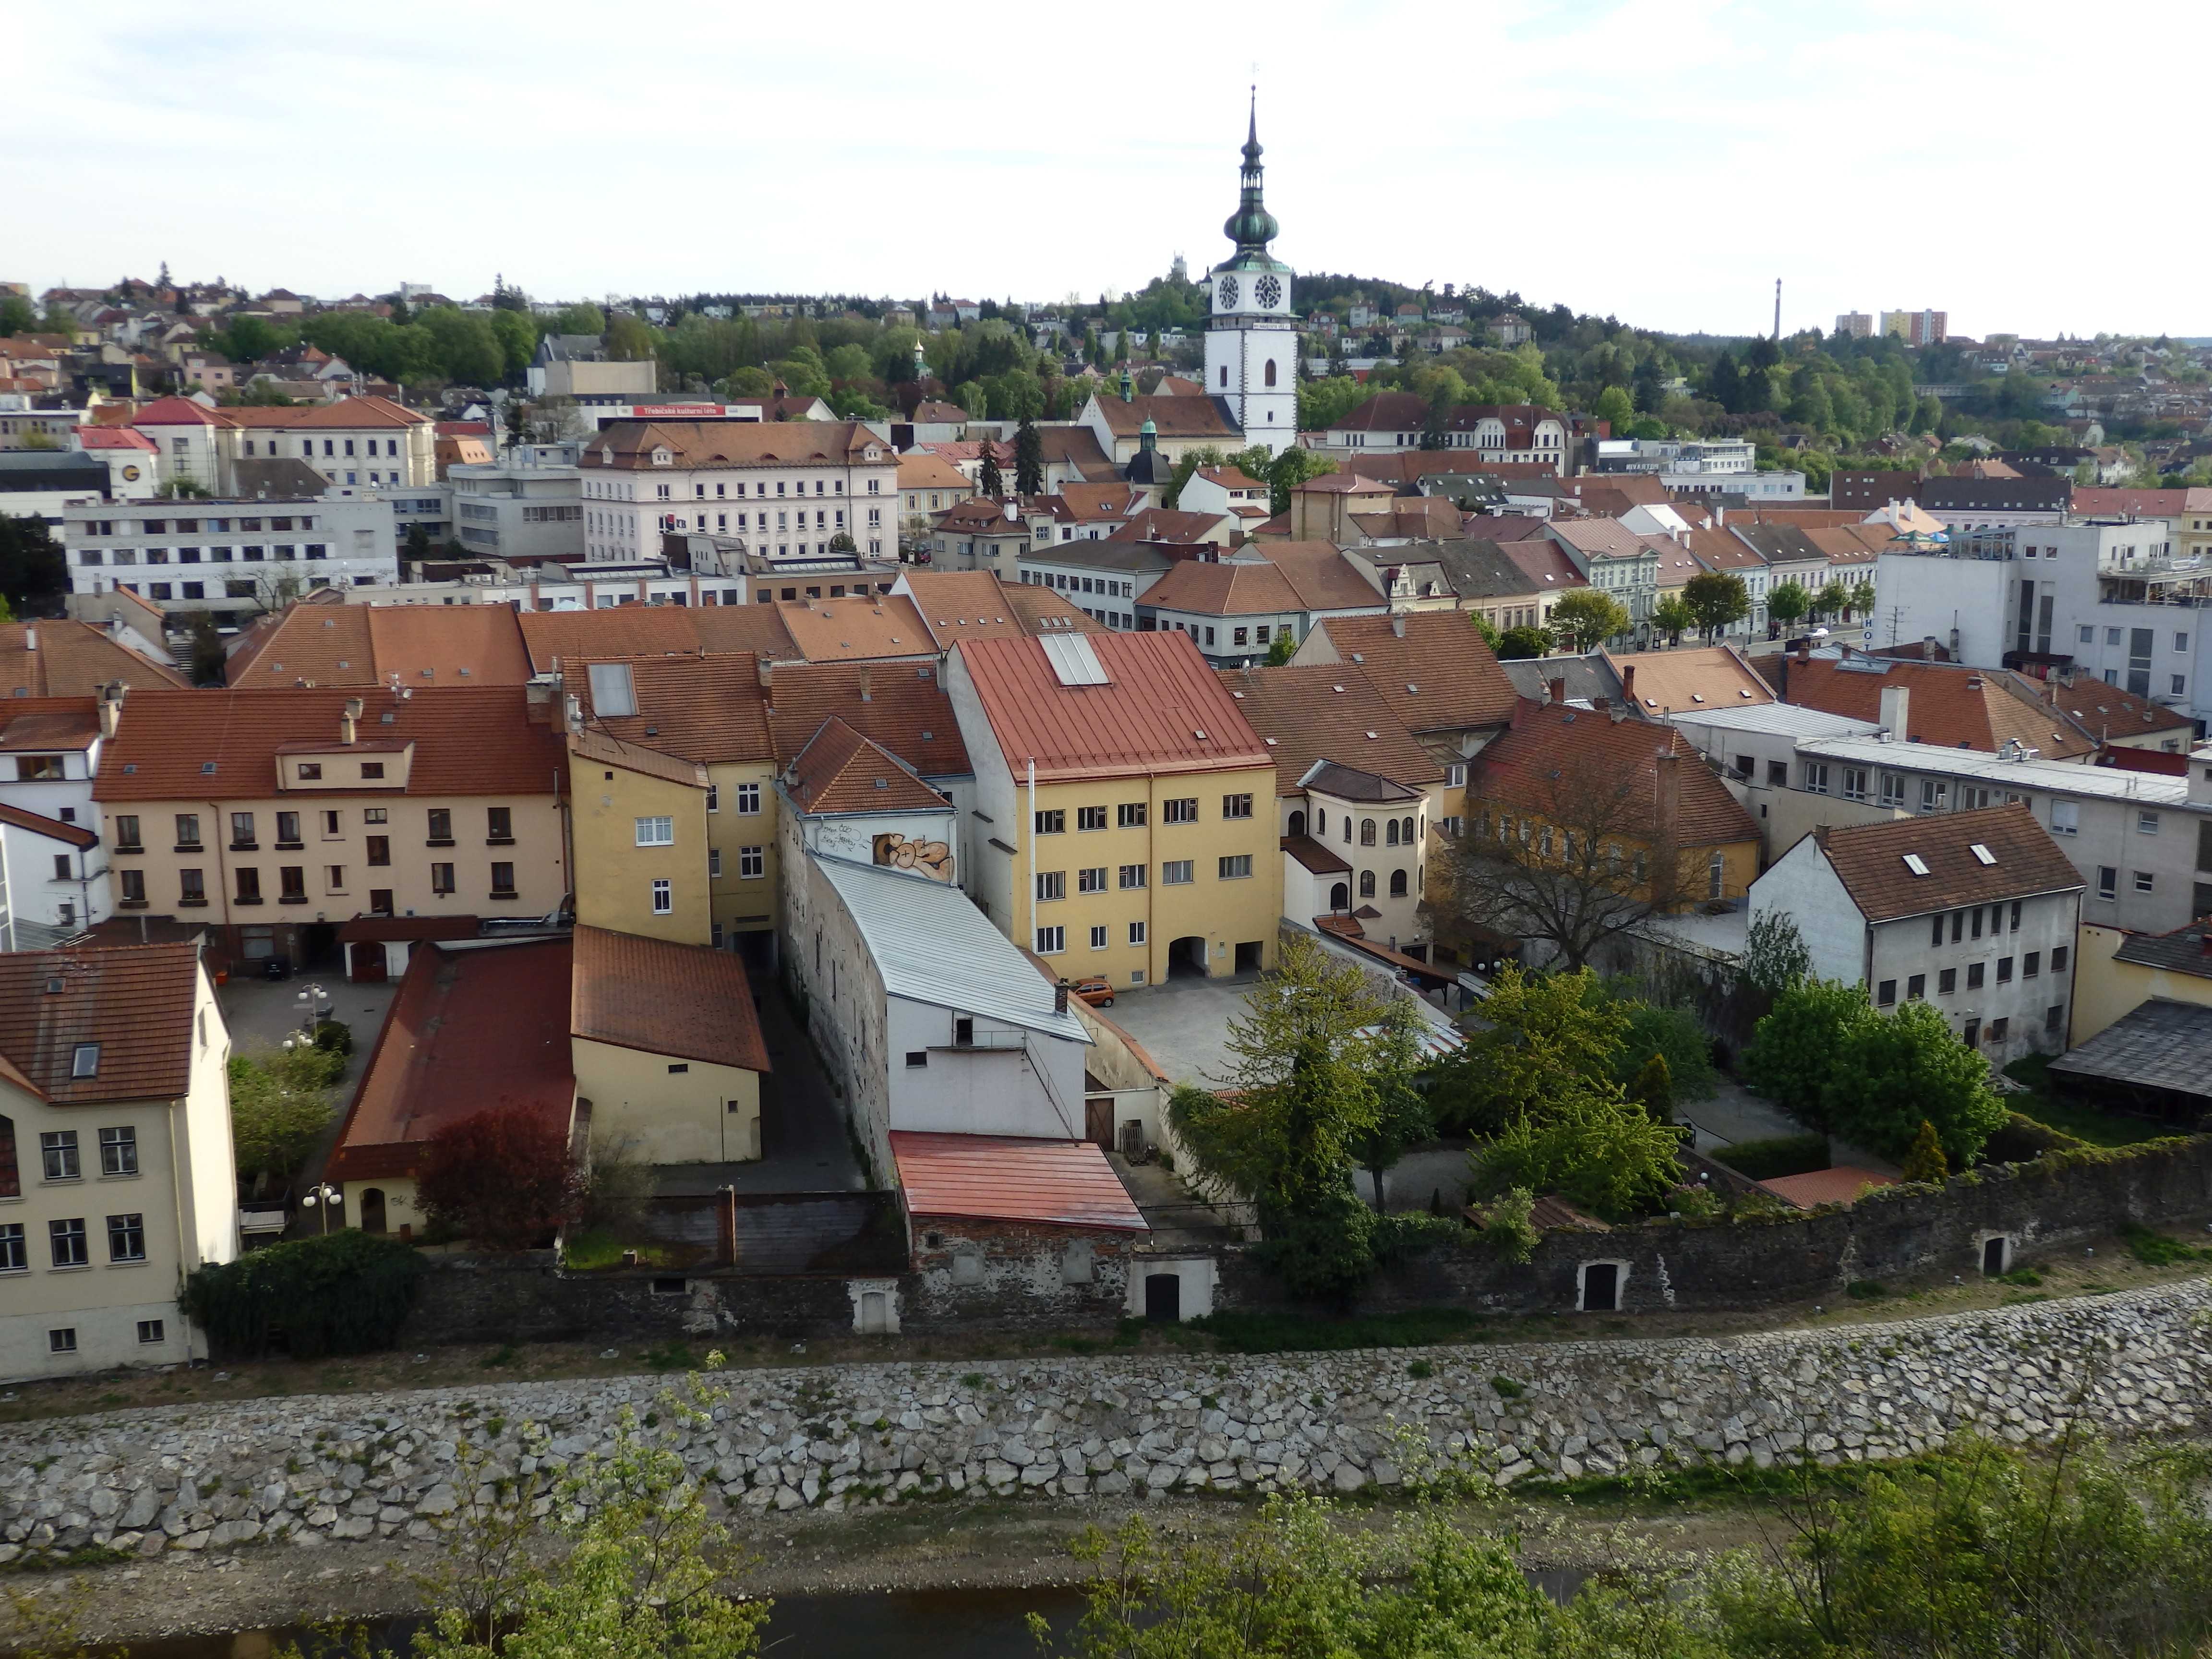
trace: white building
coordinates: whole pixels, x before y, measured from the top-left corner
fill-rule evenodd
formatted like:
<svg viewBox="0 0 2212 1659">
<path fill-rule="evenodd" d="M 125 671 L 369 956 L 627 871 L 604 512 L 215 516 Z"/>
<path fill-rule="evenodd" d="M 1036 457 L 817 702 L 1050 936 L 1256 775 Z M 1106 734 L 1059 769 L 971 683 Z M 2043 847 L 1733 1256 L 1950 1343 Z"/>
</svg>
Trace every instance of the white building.
<svg viewBox="0 0 2212 1659">
<path fill-rule="evenodd" d="M 2014 804 L 1942 817 L 1813 831 L 1797 842 L 1750 888 L 1750 916 L 1778 911 L 1792 918 L 1810 953 L 1814 976 L 1866 986 L 1878 1010 L 1923 1000 L 1938 1008 L 1963 1042 L 1999 1067 L 2031 1052 L 2057 1053 L 2064 1049 L 2081 889 L 2078 873 L 2029 811 Z"/>
<path fill-rule="evenodd" d="M 1243 150 L 1241 205 L 1224 227 L 1237 250 L 1211 276 L 1211 312 L 1205 351 L 1205 386 L 1208 394 L 1226 401 L 1235 423 L 1249 442 L 1276 453 L 1297 442 L 1297 328 L 1291 309 L 1292 270 L 1269 252 L 1268 245 L 1279 232 L 1278 222 L 1263 205 L 1261 153 L 1255 112 Z"/>
<path fill-rule="evenodd" d="M 49 948 L 112 914 L 106 865 L 91 793 L 101 745 L 112 728 L 119 698 L 19 699 L 0 706 L 0 951 Z"/>
<path fill-rule="evenodd" d="M 399 578 L 392 504 L 366 494 L 354 497 L 277 500 L 181 499 L 170 502 L 73 503 L 64 511 L 64 541 L 73 594 L 95 594 L 121 586 L 171 613 L 205 609 L 221 618 L 244 618 L 277 608 L 289 598 L 325 587 L 391 587 Z"/>
<path fill-rule="evenodd" d="M 313 468 L 335 489 L 371 489 L 434 484 L 437 480 L 434 422 L 428 416 L 382 397 L 370 396 L 319 404 L 269 407 L 217 407 L 198 398 L 172 397 L 158 399 L 138 411 L 131 424 L 154 441 L 158 452 L 161 483 L 185 483 L 220 495 L 234 495 L 241 487 L 234 467 L 239 461 L 297 459 Z"/>
<path fill-rule="evenodd" d="M 454 533 L 468 553 L 515 561 L 582 561 L 586 556 L 581 470 L 575 466 L 453 465 L 447 475 Z"/>
</svg>

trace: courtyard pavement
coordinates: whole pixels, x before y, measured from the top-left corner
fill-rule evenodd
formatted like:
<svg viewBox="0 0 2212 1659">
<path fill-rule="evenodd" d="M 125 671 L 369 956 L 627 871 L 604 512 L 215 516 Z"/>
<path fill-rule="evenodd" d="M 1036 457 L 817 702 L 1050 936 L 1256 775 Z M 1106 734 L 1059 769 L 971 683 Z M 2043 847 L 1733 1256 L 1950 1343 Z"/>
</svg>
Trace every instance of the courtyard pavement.
<svg viewBox="0 0 2212 1659">
<path fill-rule="evenodd" d="M 1117 991 L 1114 1007 L 1103 1011 L 1142 1044 L 1176 1083 L 1217 1088 L 1226 1081 L 1232 1065 L 1226 1046 L 1228 1023 L 1245 1013 L 1244 999 L 1259 975 L 1248 974 L 1215 978 L 1177 978 L 1158 986 Z"/>
</svg>

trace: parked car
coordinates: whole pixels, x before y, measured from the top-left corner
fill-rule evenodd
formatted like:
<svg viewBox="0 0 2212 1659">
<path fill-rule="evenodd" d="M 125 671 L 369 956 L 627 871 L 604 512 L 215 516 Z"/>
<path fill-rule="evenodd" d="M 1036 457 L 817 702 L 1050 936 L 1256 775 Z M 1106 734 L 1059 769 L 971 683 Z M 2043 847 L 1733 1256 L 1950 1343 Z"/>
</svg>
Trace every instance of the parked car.
<svg viewBox="0 0 2212 1659">
<path fill-rule="evenodd" d="M 1071 981 L 1070 989 L 1072 994 L 1091 1006 L 1101 1007 L 1112 1007 L 1115 1000 L 1114 990 L 1109 981 L 1103 976 L 1091 975 Z"/>
</svg>

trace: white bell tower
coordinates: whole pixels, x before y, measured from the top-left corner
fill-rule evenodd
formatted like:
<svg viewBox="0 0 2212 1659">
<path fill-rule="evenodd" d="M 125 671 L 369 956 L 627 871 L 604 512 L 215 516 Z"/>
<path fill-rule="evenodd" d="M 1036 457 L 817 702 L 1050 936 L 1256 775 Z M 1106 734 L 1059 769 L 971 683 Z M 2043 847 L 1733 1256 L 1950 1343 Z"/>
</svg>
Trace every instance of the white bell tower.
<svg viewBox="0 0 2212 1659">
<path fill-rule="evenodd" d="M 1279 227 L 1263 205 L 1261 149 L 1256 138 L 1256 99 L 1243 155 L 1241 205 L 1224 227 L 1237 251 L 1212 272 L 1212 305 L 1206 348 L 1206 391 L 1225 402 L 1247 445 L 1264 445 L 1273 454 L 1296 443 L 1298 335 L 1291 306 L 1291 270 L 1267 251 Z"/>
</svg>

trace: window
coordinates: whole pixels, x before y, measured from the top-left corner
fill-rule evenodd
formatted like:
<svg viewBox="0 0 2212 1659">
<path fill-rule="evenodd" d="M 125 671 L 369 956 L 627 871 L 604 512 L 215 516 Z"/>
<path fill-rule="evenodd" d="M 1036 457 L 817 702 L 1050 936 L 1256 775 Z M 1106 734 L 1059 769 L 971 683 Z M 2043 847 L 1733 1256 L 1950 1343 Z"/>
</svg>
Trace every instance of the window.
<svg viewBox="0 0 2212 1659">
<path fill-rule="evenodd" d="M 495 898 L 514 896 L 516 892 L 514 879 L 514 865 L 511 862 L 493 862 L 490 866 L 491 896 Z"/>
<path fill-rule="evenodd" d="M 1224 855 L 1218 859 L 1218 878 L 1224 880 L 1248 878 L 1252 875 L 1252 856 L 1249 854 Z"/>
<path fill-rule="evenodd" d="M 1040 872 L 1035 875 L 1035 896 L 1038 902 L 1050 902 L 1064 900 L 1066 893 L 1066 872 Z"/>
<path fill-rule="evenodd" d="M 635 821 L 635 845 L 641 847 L 673 845 L 674 840 L 672 817 L 639 817 Z"/>
<path fill-rule="evenodd" d="M 764 848 L 761 846 L 740 848 L 738 872 L 741 878 L 750 879 L 762 878 L 764 874 Z"/>
<path fill-rule="evenodd" d="M 204 872 L 198 869 L 184 869 L 179 871 L 179 904 L 188 906 L 201 906 L 207 903 Z"/>
<path fill-rule="evenodd" d="M 1193 860 L 1168 860 L 1162 864 L 1162 885 L 1190 884 L 1194 879 Z"/>
<path fill-rule="evenodd" d="M 49 1330 L 49 1351 L 52 1355 L 74 1354 L 77 1350 L 77 1334 L 75 1328 L 57 1328 Z"/>
<path fill-rule="evenodd" d="M 1936 779 L 1921 779 L 1919 788 L 1919 811 L 1925 813 L 1942 811 L 1947 799 L 1948 786 L 1946 781 Z"/>
<path fill-rule="evenodd" d="M 388 836 L 371 836 L 366 838 L 366 861 L 371 866 L 386 866 L 391 864 Z"/>
<path fill-rule="evenodd" d="M 21 1223 L 0 1224 L 0 1273 L 15 1273 L 27 1271 L 27 1254 L 25 1228 Z"/>
<path fill-rule="evenodd" d="M 118 815 L 113 818 L 116 842 L 114 850 L 135 852 L 143 850 L 139 817 L 135 815 Z"/>
<path fill-rule="evenodd" d="M 1363 898 L 1370 898 L 1376 896 L 1376 888 L 1375 872 L 1371 870 L 1360 872 L 1358 878 L 1359 896 Z"/>
<path fill-rule="evenodd" d="M 161 1344 L 165 1340 L 165 1322 L 160 1318 L 140 1320 L 136 1322 L 137 1341 L 143 1345 Z"/>
<path fill-rule="evenodd" d="M 307 897 L 304 878 L 304 866 L 281 866 L 279 870 L 280 884 L 280 902 L 304 902 Z"/>
<path fill-rule="evenodd" d="M 1948 995 L 1955 993 L 1957 987 L 1957 969 L 1947 968 L 1940 970 L 1938 977 L 1938 994 Z"/>
<path fill-rule="evenodd" d="M 1146 945 L 1147 924 L 1141 920 L 1128 924 L 1128 943 L 1134 947 Z"/>
<path fill-rule="evenodd" d="M 720 811 L 720 795 L 719 786 L 709 784 L 706 793 L 706 811 L 711 814 Z"/>
<path fill-rule="evenodd" d="M 1907 1000 L 1920 1000 L 1925 998 L 1925 974 L 1916 974 L 1909 977 L 1907 983 Z"/>
<path fill-rule="evenodd" d="M 385 776 L 385 764 L 380 762 L 365 762 L 361 764 L 361 776 L 365 781 L 381 781 Z"/>
<path fill-rule="evenodd" d="M 297 811 L 280 811 L 276 814 L 276 836 L 278 846 L 298 846 L 301 842 L 301 818 Z"/>
<path fill-rule="evenodd" d="M 1085 867 L 1079 871 L 1079 891 L 1086 893 L 1104 891 L 1108 890 L 1109 870 L 1106 866 Z"/>
<path fill-rule="evenodd" d="M 1904 774 L 1885 771 L 1880 775 L 1880 805 L 1887 807 L 1902 807 L 1905 797 L 1905 783 Z"/>
<path fill-rule="evenodd" d="M 1890 979 L 1881 981 L 1877 989 L 1876 1002 L 1879 1006 L 1893 1006 L 1897 1000 L 1897 980 Z"/>
<path fill-rule="evenodd" d="M 1141 863 L 1119 866 L 1118 873 L 1118 886 L 1122 890 L 1142 889 L 1146 885 L 1146 866 Z"/>
<path fill-rule="evenodd" d="M 2022 911 L 2022 901 L 2015 900 L 2011 902 L 2009 912 L 2009 932 L 2016 932 L 2020 930 Z"/>
<path fill-rule="evenodd" d="M 2010 957 L 1998 959 L 1996 966 L 1996 983 L 2002 985 L 2010 983 L 2014 978 L 2014 959 Z"/>
<path fill-rule="evenodd" d="M 1034 832 L 1038 835 L 1054 835 L 1066 833 L 1066 812 L 1059 809 L 1038 810 L 1034 816 Z"/>
<path fill-rule="evenodd" d="M 736 811 L 742 815 L 758 815 L 762 809 L 762 797 L 761 786 L 757 783 L 741 783 L 736 787 Z"/>
<path fill-rule="evenodd" d="M 1966 971 L 1966 987 L 1970 991 L 1984 988 L 1985 975 L 1985 963 L 1976 963 L 1968 965 Z"/>
<path fill-rule="evenodd" d="M 1767 763 L 1767 786 L 1772 787 L 1786 787 L 1788 783 L 1788 766 L 1785 761 L 1770 760 Z"/>
<path fill-rule="evenodd" d="M 2099 866 L 2097 884 L 2097 896 L 2100 899 L 2111 900 L 2117 896 L 2118 870 L 2112 866 Z"/>
<path fill-rule="evenodd" d="M 1109 946 L 1109 929 L 1106 925 L 1092 926 L 1089 931 L 1089 943 L 1091 949 L 1105 949 Z"/>
<path fill-rule="evenodd" d="M 1826 794 L 1829 789 L 1829 769 L 1826 763 L 1808 760 L 1802 763 L 1802 787 L 1808 792 Z"/>
<path fill-rule="evenodd" d="M 2154 877 L 2152 872 L 2136 871 L 2133 877 L 2134 891 L 2145 894 L 2151 893 L 2154 888 Z"/>
<path fill-rule="evenodd" d="M 1250 819 L 1254 815 L 1254 798 L 1250 793 L 1224 795 L 1222 815 L 1226 819 Z"/>
<path fill-rule="evenodd" d="M 54 1219 L 48 1223 L 52 1265 L 58 1268 L 86 1266 L 88 1262 L 88 1244 L 86 1224 L 83 1218 Z"/>
<path fill-rule="evenodd" d="M 2079 833 L 2079 803 L 2054 799 L 2051 805 L 2051 830 L 2056 836 L 2072 836 Z"/>
<path fill-rule="evenodd" d="M 1944 941 L 1945 916 L 1939 912 L 1933 919 L 1931 941 L 1931 947 L 1940 947 Z"/>
<path fill-rule="evenodd" d="M 369 807 L 363 810 L 363 820 L 366 824 L 380 825 L 387 823 L 389 809 L 382 807 Z"/>
<path fill-rule="evenodd" d="M 905 1051 L 905 1065 L 909 1068 L 916 1068 L 926 1067 L 927 1064 L 927 1050 Z"/>
<path fill-rule="evenodd" d="M 656 915 L 665 915 L 672 913 L 672 882 L 666 878 L 653 879 L 651 884 L 652 912 Z"/>
<path fill-rule="evenodd" d="M 2137 833 L 2147 836 L 2156 836 L 2159 832 L 2160 815 L 2154 811 L 2138 811 Z"/>
<path fill-rule="evenodd" d="M 1107 809 L 1103 805 L 1079 807 L 1077 814 L 1077 825 L 1079 831 L 1103 831 L 1108 828 Z"/>
<path fill-rule="evenodd" d="M 1196 798 L 1184 798 L 1167 800 L 1164 805 L 1164 822 L 1170 824 L 1193 823 L 1199 822 L 1198 803 Z"/>
<path fill-rule="evenodd" d="M 1120 805 L 1116 810 L 1118 827 L 1125 829 L 1146 826 L 1148 820 L 1148 803 L 1138 802 Z"/>
<path fill-rule="evenodd" d="M 43 1176 L 47 1181 L 76 1180 L 81 1177 L 76 1131 L 43 1132 L 40 1136 Z"/>
<path fill-rule="evenodd" d="M 2044 1027 L 2046 1033 L 2057 1033 L 2062 1030 L 2063 1024 L 2063 1005 L 2051 1005 L 2045 1011 Z"/>
<path fill-rule="evenodd" d="M 175 818 L 177 851 L 198 850 L 201 844 L 199 819 L 197 814 L 179 814 Z"/>
<path fill-rule="evenodd" d="M 2032 979 L 2039 976 L 2040 970 L 2041 952 L 2038 951 L 2027 952 L 2022 959 L 2021 970 L 2023 978 Z"/>
<path fill-rule="evenodd" d="M 1036 931 L 1036 950 L 1037 954 L 1048 956 L 1061 953 L 1065 949 L 1065 927 L 1061 926 L 1039 927 Z"/>
<path fill-rule="evenodd" d="M 380 890 L 372 889 L 369 892 L 369 913 L 375 915 L 389 916 L 394 913 L 393 890 Z"/>
<path fill-rule="evenodd" d="M 142 1262 L 146 1260 L 145 1239 L 143 1214 L 134 1212 L 106 1217 L 110 1263 Z"/>
<path fill-rule="evenodd" d="M 139 1170 L 135 1128 L 130 1127 L 102 1127 L 99 1132 L 102 1175 L 109 1176 L 137 1176 Z"/>
<path fill-rule="evenodd" d="M 2172 674 L 2170 678 L 2170 696 L 2181 696 L 2185 694 L 2186 687 L 2186 677 L 2182 674 Z"/>
<path fill-rule="evenodd" d="M 431 886 L 434 896 L 449 896 L 456 890 L 455 866 L 449 862 L 437 862 L 430 865 Z"/>
<path fill-rule="evenodd" d="M 507 844 L 513 842 L 512 810 L 507 807 L 491 807 L 487 809 L 487 841 L 489 844 Z"/>
</svg>

